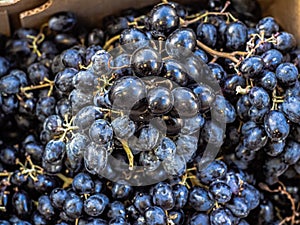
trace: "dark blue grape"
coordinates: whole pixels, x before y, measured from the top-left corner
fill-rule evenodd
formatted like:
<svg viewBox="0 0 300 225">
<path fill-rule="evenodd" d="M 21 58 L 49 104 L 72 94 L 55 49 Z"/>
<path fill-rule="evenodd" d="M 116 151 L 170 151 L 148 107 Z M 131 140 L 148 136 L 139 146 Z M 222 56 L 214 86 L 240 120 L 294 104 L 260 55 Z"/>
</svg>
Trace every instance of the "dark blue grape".
<svg viewBox="0 0 300 225">
<path fill-rule="evenodd" d="M 231 200 L 232 193 L 231 190 L 230 186 L 225 183 L 227 182 L 221 181 L 214 181 L 214 182 L 210 184 L 209 190 L 212 195 L 213 195 L 215 200 L 219 203 L 225 204 L 226 203 Z"/>
<path fill-rule="evenodd" d="M 144 32 L 136 28 L 130 28 L 123 30 L 121 34 L 120 35 L 120 44 L 121 44 L 123 49 L 125 49 L 128 53 L 132 53 L 139 48 L 144 47 L 149 45 L 149 39 Z"/>
<path fill-rule="evenodd" d="M 239 71 L 242 73 L 245 78 L 253 78 L 258 76 L 264 68 L 264 62 L 262 58 L 258 56 L 251 56 L 251 57 L 244 59 L 241 63 L 239 67 Z"/>
<path fill-rule="evenodd" d="M 157 206 L 151 206 L 145 211 L 146 225 L 165 225 L 167 222 L 167 217 L 163 209 Z"/>
<path fill-rule="evenodd" d="M 75 26 L 77 22 L 77 18 L 76 17 L 73 13 L 69 12 L 60 12 L 51 16 L 48 22 L 49 26 L 50 29 L 54 31 L 61 32 L 66 32 L 72 30 Z"/>
<path fill-rule="evenodd" d="M 292 34 L 285 32 L 281 32 L 277 35 L 276 36 L 276 44 L 273 46 L 280 51 L 285 52 L 287 52 L 293 50 L 296 46 L 296 42 L 295 38 Z"/>
<path fill-rule="evenodd" d="M 217 42 L 217 30 L 215 26 L 213 24 L 209 23 L 200 23 L 197 28 L 197 39 L 204 43 L 204 44 L 209 46 L 214 48 Z"/>
<path fill-rule="evenodd" d="M 240 50 L 245 46 L 247 39 L 247 27 L 241 22 L 232 22 L 232 23 L 228 25 L 225 31 L 225 40 L 226 40 L 225 44 L 227 49 L 230 50 L 234 51 L 236 50 Z"/>
<path fill-rule="evenodd" d="M 179 28 L 170 34 L 166 41 L 166 50 L 169 55 L 177 58 L 180 59 L 183 57 L 186 57 L 190 55 L 193 51 L 196 45 L 196 36 L 193 30 L 189 28 Z"/>
<path fill-rule="evenodd" d="M 269 106 L 270 102 L 270 98 L 268 93 L 262 88 L 258 87 L 252 87 L 249 93 L 249 100 L 251 104 L 255 106 L 259 109 L 261 109 Z"/>
<path fill-rule="evenodd" d="M 234 225 L 235 223 L 235 219 L 233 215 L 232 214 L 229 209 L 223 208 L 221 207 L 214 210 L 210 213 L 210 217 L 211 225 Z"/>
<path fill-rule="evenodd" d="M 279 26 L 273 17 L 265 17 L 259 21 L 256 25 L 256 29 L 258 33 L 263 33 L 266 37 L 270 37 L 274 34 L 276 34 L 279 30 Z"/>
<path fill-rule="evenodd" d="M 298 97 L 293 96 L 290 96 L 286 97 L 282 105 L 282 110 L 287 118 L 288 119 L 293 122 L 296 123 L 300 123 L 300 98 Z"/>
<path fill-rule="evenodd" d="M 224 178 L 227 172 L 227 168 L 226 164 L 222 161 L 218 160 L 214 160 L 204 168 L 200 165 L 200 168 L 198 167 L 199 172 L 198 170 L 197 176 L 200 180 L 201 182 L 205 184 L 209 184 L 218 179 L 220 179 Z"/>
<path fill-rule="evenodd" d="M 288 140 L 285 145 L 284 152 L 283 151 L 282 156 L 283 162 L 289 165 L 292 165 L 296 163 L 300 158 L 299 150 L 300 146 L 300 144 L 297 142 L 290 140 Z"/>
<path fill-rule="evenodd" d="M 89 194 L 93 192 L 95 187 L 95 184 L 92 179 L 91 176 L 86 173 L 78 173 L 74 178 L 72 182 L 72 187 L 75 192 L 79 194 Z"/>
<path fill-rule="evenodd" d="M 281 141 L 285 139 L 288 135 L 290 130 L 290 126 L 288 123 L 286 118 L 283 113 L 276 110 L 273 110 L 266 114 L 264 121 L 264 126 L 266 131 L 268 135 L 271 140 L 276 141 Z"/>
<path fill-rule="evenodd" d="M 226 205 L 227 208 L 231 211 L 233 215 L 239 218 L 243 218 L 247 217 L 250 212 L 250 210 L 244 198 L 238 197 L 234 197 L 231 202 Z"/>
<path fill-rule="evenodd" d="M 37 210 L 38 210 L 40 214 L 44 216 L 47 220 L 51 220 L 55 215 L 55 210 L 52 205 L 49 197 L 45 195 L 43 195 L 39 197 L 38 202 Z"/>
<path fill-rule="evenodd" d="M 84 202 L 84 212 L 91 216 L 95 217 L 101 215 L 108 205 L 109 204 L 109 200 L 108 197 L 103 194 L 96 194 L 87 198 Z"/>
<path fill-rule="evenodd" d="M 282 53 L 275 49 L 272 49 L 266 52 L 261 56 L 264 62 L 265 66 L 265 68 L 271 70 L 271 71 L 275 71 L 278 66 L 283 62 L 283 57 Z"/>
<path fill-rule="evenodd" d="M 149 195 L 145 193 L 137 192 L 134 198 L 133 199 L 133 203 L 136 208 L 139 212 L 143 214 L 147 208 L 151 207 L 152 205 L 152 196 Z"/>
<path fill-rule="evenodd" d="M 162 67 L 162 60 L 160 55 L 157 51 L 152 48 L 148 47 L 138 48 L 132 55 L 131 58 L 130 63 L 134 70 L 135 74 L 141 77 L 151 76 L 155 76 L 160 74 Z"/>
<path fill-rule="evenodd" d="M 60 188 L 56 188 L 52 190 L 51 193 L 49 197 L 50 197 L 51 203 L 54 207 L 58 209 L 62 209 L 65 201 L 66 200 L 68 196 L 68 192 L 65 190 Z"/>
<path fill-rule="evenodd" d="M 74 219 L 79 218 L 81 215 L 84 207 L 83 202 L 80 197 L 75 194 L 72 194 L 66 199 L 63 206 L 63 210 L 64 212 L 69 218 Z"/>
<path fill-rule="evenodd" d="M 154 186 L 152 190 L 153 200 L 153 204 L 162 208 L 165 210 L 169 210 L 173 208 L 175 204 L 175 202 L 171 186 L 167 183 L 161 182 Z"/>
<path fill-rule="evenodd" d="M 298 70 L 296 66 L 291 63 L 283 63 L 279 65 L 276 70 L 276 77 L 281 85 L 288 87 L 294 86 L 298 78 Z"/>
<path fill-rule="evenodd" d="M 166 34 L 168 34 L 177 28 L 179 24 L 179 18 L 177 14 L 176 9 L 169 4 L 163 4 L 155 6 L 151 11 L 150 14 L 148 21 L 151 27 L 151 29 Z"/>
<path fill-rule="evenodd" d="M 159 145 L 155 150 L 154 148 L 154 154 L 162 161 L 168 157 L 172 157 L 172 155 L 175 155 L 176 150 L 176 146 L 174 142 L 170 139 L 168 137 L 164 137 Z"/>
<path fill-rule="evenodd" d="M 192 208 L 193 207 L 197 212 L 205 212 L 213 208 L 214 204 L 214 202 L 213 198 L 210 193 L 206 190 L 200 187 L 193 187 L 193 188 L 190 193 L 188 202 Z"/>
</svg>

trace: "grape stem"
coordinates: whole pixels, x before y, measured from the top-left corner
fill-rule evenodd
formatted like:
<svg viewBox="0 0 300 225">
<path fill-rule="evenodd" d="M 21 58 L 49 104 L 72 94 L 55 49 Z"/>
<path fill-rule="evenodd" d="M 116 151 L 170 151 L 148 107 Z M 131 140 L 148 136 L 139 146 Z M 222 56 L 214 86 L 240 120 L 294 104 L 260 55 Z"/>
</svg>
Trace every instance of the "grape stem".
<svg viewBox="0 0 300 225">
<path fill-rule="evenodd" d="M 218 57 L 225 58 L 229 59 L 235 63 L 239 63 L 240 61 L 235 57 L 238 56 L 245 56 L 249 54 L 247 52 L 237 51 L 229 53 L 225 52 L 221 52 L 213 49 L 209 47 L 203 43 L 201 41 L 197 40 L 197 45 L 204 50 L 210 54 L 214 57 Z"/>
<path fill-rule="evenodd" d="M 44 82 L 46 83 L 42 83 L 38 85 L 33 85 L 26 87 L 22 87 L 20 88 L 20 92 L 24 94 L 24 95 L 28 94 L 26 92 L 28 91 L 41 89 L 49 87 L 49 90 L 47 95 L 49 96 L 47 97 L 51 96 L 51 95 L 53 91 L 54 85 L 54 81 L 49 80 L 48 78 L 44 78 Z"/>
<path fill-rule="evenodd" d="M 57 176 L 57 177 L 61 179 L 64 183 L 63 184 L 63 188 L 67 188 L 68 187 L 72 184 L 73 180 L 72 178 L 67 177 L 64 175 L 60 173 L 55 175 Z"/>
<path fill-rule="evenodd" d="M 134 164 L 134 157 L 130 149 L 126 140 L 120 140 L 121 143 L 124 149 L 128 159 L 129 163 L 129 170 L 133 170 Z"/>
<path fill-rule="evenodd" d="M 285 185 L 281 182 L 279 180 L 279 186 L 277 189 L 271 190 L 268 186 L 268 185 L 263 183 L 259 183 L 259 187 L 263 190 L 272 193 L 279 193 L 286 196 L 289 201 L 290 201 L 291 205 L 292 215 L 283 219 L 279 224 L 280 225 L 286 224 L 287 222 L 291 222 L 292 225 L 300 223 L 300 221 L 296 220 L 296 217 L 299 217 L 300 215 L 299 211 L 298 213 L 297 211 L 295 201 L 292 196 L 286 189 Z"/>
<path fill-rule="evenodd" d="M 111 38 L 112 39 L 107 40 L 104 46 L 103 47 L 104 50 L 107 50 L 112 44 L 118 40 L 119 40 L 120 36 L 121 35 L 117 35 Z"/>
</svg>

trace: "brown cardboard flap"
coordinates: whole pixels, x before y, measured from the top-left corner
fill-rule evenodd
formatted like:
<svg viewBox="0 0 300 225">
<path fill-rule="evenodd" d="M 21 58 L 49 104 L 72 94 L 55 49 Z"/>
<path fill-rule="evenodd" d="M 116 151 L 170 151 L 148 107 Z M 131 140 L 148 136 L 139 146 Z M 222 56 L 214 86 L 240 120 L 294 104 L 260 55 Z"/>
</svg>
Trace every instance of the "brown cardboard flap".
<svg viewBox="0 0 300 225">
<path fill-rule="evenodd" d="M 47 0 L 14 0 L 13 4 L 6 5 L 0 4 L 0 12 L 2 11 L 1 18 L 5 16 L 4 10 L 6 9 L 13 29 L 20 26 L 25 27 L 33 27 L 37 28 L 42 24 L 48 20 L 49 16 L 60 11 L 71 11 L 77 14 L 79 18 L 79 20 L 86 24 L 90 24 L 95 27 L 100 26 L 101 19 L 106 16 L 117 13 L 123 9 L 130 8 L 139 8 L 160 2 L 160 0 Z M 300 0 L 258 0 L 260 3 L 265 16 L 270 15 L 275 17 L 275 18 L 282 27 L 289 32 L 294 33 L 300 45 Z M 198 4 L 199 0 L 179 0 L 178 2 L 186 3 L 195 2 Z M 6 24 L 5 25 L 0 26 L 0 32 L 8 32 Z"/>
<path fill-rule="evenodd" d="M 0 25 L 0 29 L 1 33 L 5 34 L 6 35 L 10 35 L 10 31 L 11 33 L 10 27 L 9 18 L 7 10 L 3 10 L 5 11 L 0 11 L 0 21 L 1 21 Z"/>
<path fill-rule="evenodd" d="M 74 12 L 78 16 L 79 20 L 86 24 L 90 24 L 94 26 L 100 26 L 100 22 L 103 17 L 117 13 L 124 9 L 129 8 L 139 8 L 161 2 L 158 0 L 95 0 L 71 0 L 73 1 L 65 0 L 49 0 L 48 2 L 41 6 L 37 8 L 21 13 L 20 18 L 22 26 L 27 27 L 38 27 L 41 23 L 46 22 L 49 17 L 53 14 L 60 11 L 70 11 Z M 192 0 L 180 1 L 186 3 L 196 1 Z"/>
<path fill-rule="evenodd" d="M 48 1 L 46 0 L 11 0 L 13 1 L 5 2 L 0 2 L 0 11 L 1 15 L 3 15 L 7 14 L 7 20 L 2 20 L 3 16 L 1 16 L 1 18 L 0 33 L 7 34 L 5 35 L 10 35 L 10 30 L 12 30 L 17 28 L 20 27 L 19 14 L 24 11 L 34 8 Z M 6 28 L 10 26 L 10 29 Z"/>
<path fill-rule="evenodd" d="M 271 16 L 275 17 L 276 21 L 287 31 L 294 34 L 297 39 L 298 43 L 299 46 L 300 44 L 300 1 L 298 0 L 260 0 L 263 10 L 265 16 Z"/>
</svg>

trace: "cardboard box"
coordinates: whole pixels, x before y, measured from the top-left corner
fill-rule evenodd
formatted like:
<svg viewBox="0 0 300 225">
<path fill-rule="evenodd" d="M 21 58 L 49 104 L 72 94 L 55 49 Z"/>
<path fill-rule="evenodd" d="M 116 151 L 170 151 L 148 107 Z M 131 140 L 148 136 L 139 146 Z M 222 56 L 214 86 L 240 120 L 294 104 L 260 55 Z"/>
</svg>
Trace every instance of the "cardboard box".
<svg viewBox="0 0 300 225">
<path fill-rule="evenodd" d="M 130 8 L 138 8 L 153 4 L 160 2 L 159 0 L 10 0 L 7 2 L 2 0 L 0 3 L 0 32 L 10 36 L 11 31 L 19 27 L 37 27 L 48 20 L 49 16 L 58 11 L 73 11 L 78 15 L 79 19 L 86 23 L 97 27 L 101 24 L 100 22 L 103 17 L 116 13 L 123 9 Z M 294 34 L 300 44 L 300 0 L 259 0 L 263 13 L 266 16 L 272 15 L 285 30 Z M 190 3 L 196 0 L 178 0 L 178 2 Z M 239 2 L 248 1 L 253 1 L 251 0 L 234 0 Z"/>
</svg>

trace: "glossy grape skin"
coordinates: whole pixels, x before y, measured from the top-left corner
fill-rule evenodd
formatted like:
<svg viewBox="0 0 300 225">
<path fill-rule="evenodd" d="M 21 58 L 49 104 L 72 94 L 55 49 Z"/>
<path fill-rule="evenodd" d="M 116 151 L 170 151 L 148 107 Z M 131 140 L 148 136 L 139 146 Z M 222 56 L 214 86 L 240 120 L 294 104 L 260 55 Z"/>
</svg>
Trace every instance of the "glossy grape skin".
<svg viewBox="0 0 300 225">
<path fill-rule="evenodd" d="M 254 56 L 247 58 L 241 62 L 240 67 L 239 65 L 239 70 L 243 75 L 246 78 L 253 78 L 260 74 L 264 67 L 264 63 L 261 57 L 257 56 Z"/>
<path fill-rule="evenodd" d="M 189 28 L 179 28 L 170 34 L 166 41 L 166 50 L 169 55 L 174 57 L 180 59 L 183 57 L 189 56 L 193 51 L 196 45 L 196 36 L 193 30 Z"/>
<path fill-rule="evenodd" d="M 247 95 L 242 95 L 237 102 L 236 107 L 237 114 L 241 120 L 245 121 L 250 118 L 249 117 L 248 112 L 251 106 L 251 104 L 249 100 L 249 96 Z"/>
<path fill-rule="evenodd" d="M 263 75 L 259 78 L 258 83 L 265 89 L 271 91 L 275 89 L 277 85 L 277 81 L 275 73 L 274 73 L 270 71 L 265 71 L 261 74 Z"/>
<path fill-rule="evenodd" d="M 7 75 L 0 78 L 0 92 L 3 94 L 14 94 L 18 93 L 21 85 L 20 81 L 16 76 L 12 75 Z"/>
<path fill-rule="evenodd" d="M 118 183 L 113 183 L 112 190 L 112 196 L 114 199 L 121 200 L 127 199 L 132 196 L 131 195 L 133 191 L 133 187 L 127 184 L 125 183 L 127 182 L 121 183 L 122 182 Z"/>
<path fill-rule="evenodd" d="M 8 146 L 6 147 L 4 147 L 0 149 L 0 161 L 5 164 L 10 165 L 15 165 L 17 157 L 19 156 L 17 156 L 18 154 L 17 149 L 13 148 L 15 147 Z"/>
<path fill-rule="evenodd" d="M 276 36 L 276 44 L 274 46 L 276 49 L 282 52 L 286 52 L 290 51 L 296 47 L 296 42 L 295 38 L 292 34 L 285 32 L 281 32 L 277 35 Z"/>
<path fill-rule="evenodd" d="M 82 201 L 80 197 L 75 194 L 73 194 L 68 197 L 64 203 L 63 210 L 68 217 L 72 219 L 75 219 L 81 216 L 83 209 L 84 206 Z"/>
<path fill-rule="evenodd" d="M 8 70 L 9 72 L 10 65 L 9 61 L 5 58 L 1 56 L 0 57 L 0 77 L 1 77 L 7 74 Z"/>
<path fill-rule="evenodd" d="M 282 105 L 282 110 L 285 114 L 286 118 L 295 123 L 300 123 L 300 109 L 299 111 L 300 105 L 300 98 L 298 97 L 293 96 L 290 96 L 286 97 Z"/>
<path fill-rule="evenodd" d="M 223 87 L 225 79 L 229 76 L 228 75 L 227 73 L 221 65 L 217 63 L 208 63 L 208 65 L 212 72 L 213 73 L 208 75 L 214 75 L 212 76 L 205 77 L 208 83 L 213 85 L 217 83 L 222 87 Z"/>
<path fill-rule="evenodd" d="M 80 65 L 83 65 L 83 58 L 78 50 L 74 48 L 70 48 L 72 49 L 68 49 L 61 53 L 61 59 L 64 66 L 67 67 L 78 69 L 80 68 Z"/>
<path fill-rule="evenodd" d="M 66 147 L 65 143 L 59 140 L 57 141 L 51 140 L 51 141 L 47 143 L 43 156 L 43 161 L 44 167 L 48 172 L 53 173 L 59 172 L 61 169 L 62 160 L 64 156 L 66 148 Z M 58 166 L 53 169 L 51 167 L 45 166 L 47 165 L 52 166 L 50 165 L 56 166 Z"/>
<path fill-rule="evenodd" d="M 188 82 L 188 75 L 185 68 L 184 67 L 180 62 L 174 59 L 166 59 L 168 60 L 163 60 L 162 72 L 161 73 L 162 76 L 175 82 L 179 85 L 182 86 L 186 86 Z"/>
<path fill-rule="evenodd" d="M 142 101 L 146 98 L 146 89 L 145 85 L 143 81 L 136 77 L 123 77 L 119 79 L 119 80 L 115 82 L 110 91 L 110 100 L 112 103 L 114 108 L 126 109 L 130 109 L 137 104 Z"/>
<path fill-rule="evenodd" d="M 252 87 L 249 93 L 249 100 L 251 104 L 255 106 L 259 109 L 261 109 L 269 106 L 270 102 L 270 98 L 268 93 L 262 88 L 258 87 Z"/>
<path fill-rule="evenodd" d="M 163 209 L 157 206 L 151 206 L 145 211 L 146 225 L 162 225 L 166 224 L 167 218 L 165 213 Z"/>
<path fill-rule="evenodd" d="M 158 115 L 162 115 L 168 113 L 172 108 L 174 103 L 174 99 L 173 95 L 167 88 L 161 87 L 157 87 L 148 91 L 147 94 L 148 107 L 150 111 L 154 114 Z"/>
<path fill-rule="evenodd" d="M 300 158 L 299 151 L 300 144 L 299 143 L 292 140 L 288 140 L 285 145 L 284 151 L 281 156 L 284 163 L 289 164 L 287 165 L 292 165 L 296 163 L 299 159 Z"/>
<path fill-rule="evenodd" d="M 154 171 L 161 165 L 161 161 L 159 159 L 153 152 L 154 151 L 143 151 L 140 153 L 140 157 L 139 160 L 140 164 L 144 167 L 144 170 L 150 171 Z"/>
<path fill-rule="evenodd" d="M 198 224 L 205 225 L 210 225 L 209 216 L 207 214 L 203 213 L 197 213 L 193 215 L 189 220 L 189 225 L 200 225 Z"/>
<path fill-rule="evenodd" d="M 287 121 L 283 113 L 276 110 L 271 110 L 265 117 L 264 122 L 264 126 L 266 131 L 268 135 L 271 140 L 276 141 L 281 141 L 285 139 L 288 135 L 290 131 L 290 126 Z"/>
<path fill-rule="evenodd" d="M 251 107 L 250 108 L 248 112 L 249 119 L 257 123 L 258 124 L 259 124 L 263 123 L 265 115 L 270 111 L 269 107 L 264 108 L 260 109 L 256 108 L 258 107 L 253 106 Z"/>
<path fill-rule="evenodd" d="M 133 203 L 136 208 L 139 212 L 143 214 L 148 207 L 152 206 L 152 196 L 149 195 L 145 193 L 137 192 L 134 198 L 133 199 Z"/>
<path fill-rule="evenodd" d="M 54 31 L 61 32 L 66 32 L 72 30 L 75 26 L 77 22 L 76 16 L 73 13 L 69 12 L 61 12 L 51 16 L 48 22 L 49 26 L 50 29 Z"/>
<path fill-rule="evenodd" d="M 180 87 L 179 87 L 172 90 L 172 93 L 174 97 L 174 109 L 177 114 L 182 118 L 187 118 L 195 116 L 198 113 L 200 104 L 198 100 L 191 90 L 186 88 Z"/>
<path fill-rule="evenodd" d="M 175 204 L 175 200 L 173 194 L 171 186 L 169 184 L 162 182 L 160 182 L 153 187 L 152 192 L 153 199 L 153 204 L 162 208 L 165 210 L 169 210 L 173 208 Z"/>
<path fill-rule="evenodd" d="M 231 200 L 232 192 L 230 186 L 228 185 L 223 181 L 214 181 L 214 182 L 210 184 L 209 190 L 212 195 L 213 195 L 215 200 L 219 203 L 225 204 L 226 203 Z"/>
<path fill-rule="evenodd" d="M 203 138 L 205 141 L 217 147 L 222 145 L 223 143 L 225 132 L 225 131 L 219 124 L 214 121 L 210 121 L 210 120 L 205 123 L 202 133 L 203 137 Z"/>
<path fill-rule="evenodd" d="M 49 79 L 50 77 L 50 72 L 48 68 L 44 65 L 41 63 L 34 63 L 29 66 L 27 70 L 29 79 L 30 80 L 32 84 L 38 85 L 39 83 L 44 81 L 45 78 Z"/>
<path fill-rule="evenodd" d="M 11 203 L 17 216 L 18 216 L 21 218 L 25 218 L 30 215 L 32 208 L 32 204 L 31 200 L 28 195 L 27 192 L 23 191 L 21 191 L 14 193 L 14 195 L 12 197 L 12 201 Z"/>
<path fill-rule="evenodd" d="M 56 188 L 52 190 L 49 197 L 50 197 L 51 203 L 54 207 L 58 209 L 62 209 L 65 201 L 68 196 L 68 192 L 65 190 L 60 188 Z"/>
<path fill-rule="evenodd" d="M 55 98 L 51 96 L 52 97 L 45 97 L 39 98 L 39 99 L 36 105 L 35 113 L 40 121 L 44 121 L 47 117 L 54 114 L 55 110 L 56 99 Z"/>
<path fill-rule="evenodd" d="M 224 224 L 229 225 L 234 225 L 235 223 L 234 218 L 230 210 L 221 207 L 215 210 L 214 210 L 210 213 L 210 217 L 211 225 L 220 225 Z"/>
<path fill-rule="evenodd" d="M 222 87 L 223 93 L 228 95 L 230 96 L 234 96 L 236 93 L 236 89 L 239 85 L 240 86 L 244 88 L 246 87 L 246 83 L 245 78 L 236 74 L 227 77 L 224 82 L 224 86 Z"/>
<path fill-rule="evenodd" d="M 266 52 L 261 56 L 265 64 L 265 68 L 271 70 L 271 71 L 275 71 L 278 66 L 283 62 L 283 56 L 281 52 L 275 49 L 272 49 Z"/>
<path fill-rule="evenodd" d="M 149 39 L 145 33 L 137 28 L 130 28 L 123 30 L 120 35 L 120 44 L 123 46 L 121 47 L 127 51 L 125 52 L 132 53 L 138 49 L 149 45 Z"/>
<path fill-rule="evenodd" d="M 298 78 L 298 70 L 296 66 L 291 63 L 283 63 L 279 65 L 276 70 L 276 78 L 277 78 L 279 83 L 284 86 L 290 87 L 294 85 L 295 85 L 296 82 Z"/>
<path fill-rule="evenodd" d="M 112 121 L 111 125 L 112 125 L 114 132 L 114 133 L 117 137 L 121 139 L 125 139 L 125 140 L 132 136 L 135 132 L 136 130 L 136 126 L 132 120 L 127 116 L 126 115 L 124 116 L 118 117 Z"/>
<path fill-rule="evenodd" d="M 210 193 L 206 190 L 202 188 L 198 187 L 193 187 L 193 188 L 190 193 L 189 198 L 189 204 L 198 212 L 205 212 L 211 209 L 212 209 L 214 203 L 213 198 Z"/>
<path fill-rule="evenodd" d="M 108 197 L 102 194 L 94 194 L 96 195 L 92 195 L 85 200 L 84 203 L 84 212 L 91 216 L 95 217 L 101 215 L 104 211 L 108 205 L 109 201 Z"/>
<path fill-rule="evenodd" d="M 204 51 L 200 49 L 196 49 L 194 52 L 194 54 L 200 58 L 204 63 L 208 63 L 208 57 L 205 51 Z"/>
<path fill-rule="evenodd" d="M 247 39 L 247 27 L 241 22 L 232 22 L 232 23 L 228 25 L 225 31 L 226 48 L 229 50 L 233 51 L 240 50 L 245 46 Z"/>
<path fill-rule="evenodd" d="M 233 201 L 226 206 L 228 207 L 233 214 L 235 216 L 239 218 L 243 218 L 247 217 L 250 212 L 250 210 L 244 198 L 236 197 L 235 197 L 231 200 Z"/>
<path fill-rule="evenodd" d="M 270 37 L 273 35 L 271 34 L 276 34 L 279 30 L 279 25 L 278 25 L 273 17 L 264 17 L 258 22 L 256 26 L 256 30 L 260 33 L 262 33 L 263 32 L 266 37 Z"/>
<path fill-rule="evenodd" d="M 49 197 L 45 195 L 43 195 L 39 197 L 38 202 L 38 206 L 37 208 L 40 214 L 44 216 L 45 218 L 49 220 L 55 216 L 55 211 L 51 203 L 51 201 Z"/>
<path fill-rule="evenodd" d="M 131 58 L 130 63 L 133 68 L 134 72 L 140 77 L 151 76 L 159 75 L 161 71 L 162 66 L 162 62 L 161 55 L 155 50 L 149 47 L 138 48 L 132 55 Z"/>
<path fill-rule="evenodd" d="M 99 144 L 103 144 L 104 145 L 109 143 L 113 138 L 113 130 L 111 126 L 108 121 L 101 119 L 97 119 L 99 120 L 95 120 L 95 122 L 90 126 L 89 131 L 89 136 L 92 141 Z"/>
<path fill-rule="evenodd" d="M 201 182 L 205 184 L 209 184 L 213 182 L 215 180 L 224 178 L 227 172 L 227 168 L 226 164 L 222 161 L 218 160 L 215 160 L 209 164 L 204 168 L 202 170 L 201 166 L 198 170 L 200 169 L 200 171 L 198 171 L 197 176 L 200 180 Z"/>
<path fill-rule="evenodd" d="M 164 137 L 161 141 L 159 145 L 155 150 L 154 148 L 154 153 L 158 158 L 158 159 L 162 161 L 168 157 L 172 157 L 170 156 L 175 155 L 176 150 L 176 146 L 174 142 L 169 138 L 168 137 Z"/>
<path fill-rule="evenodd" d="M 249 133 L 245 136 L 244 137 L 243 144 L 246 148 L 250 150 L 257 151 L 266 145 L 268 138 L 267 140 L 267 135 L 262 127 L 255 127 L 251 129 L 250 128 L 250 133 Z"/>
<path fill-rule="evenodd" d="M 179 24 L 179 18 L 177 14 L 176 9 L 169 4 L 163 4 L 155 6 L 152 10 L 151 10 L 149 18 L 149 23 L 151 27 L 151 29 L 166 34 L 168 34 L 177 28 Z"/>
<path fill-rule="evenodd" d="M 87 147 L 84 153 L 84 164 L 87 171 L 92 174 L 99 174 L 103 173 L 104 169 L 106 168 L 108 157 L 108 150 L 106 146 L 95 144 L 97 143 L 91 142 Z"/>
<path fill-rule="evenodd" d="M 175 206 L 174 204 L 174 209 L 181 209 L 187 204 L 188 200 L 189 191 L 185 185 L 179 184 L 174 184 L 176 185 L 172 186 L 172 190 L 174 198 Z"/>
<path fill-rule="evenodd" d="M 197 39 L 204 43 L 206 45 L 210 47 L 215 47 L 215 46 L 217 42 L 217 30 L 215 26 L 213 24 L 209 23 L 200 23 L 197 28 Z"/>
<path fill-rule="evenodd" d="M 216 98 L 213 104 L 212 105 L 212 114 L 213 118 L 220 122 L 231 123 L 235 121 L 236 117 L 236 112 L 234 108 L 229 101 L 224 98 L 224 97 L 220 95 L 216 95 Z"/>
<path fill-rule="evenodd" d="M 73 88 L 73 78 L 77 72 L 77 70 L 73 68 L 67 68 L 62 71 L 59 72 L 55 77 L 55 84 L 56 88 L 57 88 L 61 91 L 65 93 L 69 93 Z"/>
</svg>

